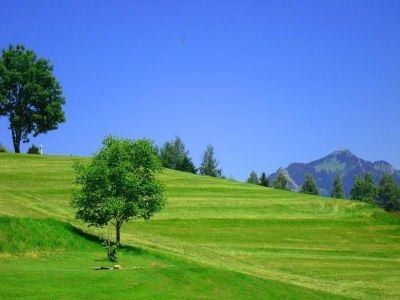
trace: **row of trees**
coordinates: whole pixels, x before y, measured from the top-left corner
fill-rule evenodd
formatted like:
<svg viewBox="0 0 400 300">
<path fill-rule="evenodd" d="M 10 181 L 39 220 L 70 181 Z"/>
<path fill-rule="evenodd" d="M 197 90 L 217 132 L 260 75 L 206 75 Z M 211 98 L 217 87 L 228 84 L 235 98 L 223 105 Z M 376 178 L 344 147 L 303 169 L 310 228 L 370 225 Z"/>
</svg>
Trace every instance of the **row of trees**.
<svg viewBox="0 0 400 300">
<path fill-rule="evenodd" d="M 385 174 L 381 177 L 377 186 L 375 185 L 371 174 L 365 174 L 364 178 L 357 176 L 355 179 L 353 187 L 350 193 L 350 199 L 364 201 L 369 203 L 376 204 L 388 211 L 400 211 L 400 189 L 396 182 L 394 181 L 393 177 L 388 174 Z"/>
<path fill-rule="evenodd" d="M 183 142 L 178 136 L 174 140 L 168 141 L 160 148 L 157 148 L 156 151 L 157 152 L 163 167 L 192 173 L 196 174 L 199 173 L 202 175 L 206 175 L 214 177 L 222 177 L 222 169 L 218 168 L 219 163 L 215 157 L 215 153 L 214 149 L 212 145 L 208 145 L 204 152 L 203 151 L 202 159 L 199 169 L 195 166 L 190 155 Z"/>
<path fill-rule="evenodd" d="M 262 173 L 259 179 L 255 171 L 252 171 L 250 174 L 248 180 L 247 178 L 247 183 L 255 184 L 258 185 L 268 187 L 269 185 L 269 181 L 268 177 L 267 177 L 265 172 L 262 172 Z"/>
<path fill-rule="evenodd" d="M 355 177 L 353 186 L 350 193 L 350 199 L 362 201 L 369 203 L 378 205 L 388 211 L 400 211 L 400 188 L 390 174 L 384 174 L 380 179 L 378 185 L 375 185 L 371 174 L 367 173 L 363 178 L 359 176 Z M 311 174 L 306 174 L 305 179 L 299 191 L 298 192 L 315 195 L 319 195 L 319 190 L 315 181 Z M 331 197 L 341 199 L 345 199 L 346 197 L 342 180 L 338 174 L 333 182 L 332 187 Z M 277 189 L 288 190 L 288 180 L 284 172 L 280 171 L 277 176 L 272 182 L 271 187 Z M 256 172 L 252 171 L 247 181 L 249 183 L 263 185 L 269 187 L 268 178 L 265 180 L 266 176 L 264 172 L 262 174 L 260 178 L 258 178 Z M 261 184 L 261 181 L 265 182 L 268 184 Z"/>
<path fill-rule="evenodd" d="M 288 182 L 287 177 L 281 172 L 279 172 L 277 177 L 273 180 L 271 184 L 265 172 L 262 172 L 262 173 L 259 179 L 255 171 L 252 171 L 249 176 L 246 182 L 252 184 L 254 184 L 266 187 L 271 187 L 273 188 L 287 190 L 287 186 Z"/>
</svg>

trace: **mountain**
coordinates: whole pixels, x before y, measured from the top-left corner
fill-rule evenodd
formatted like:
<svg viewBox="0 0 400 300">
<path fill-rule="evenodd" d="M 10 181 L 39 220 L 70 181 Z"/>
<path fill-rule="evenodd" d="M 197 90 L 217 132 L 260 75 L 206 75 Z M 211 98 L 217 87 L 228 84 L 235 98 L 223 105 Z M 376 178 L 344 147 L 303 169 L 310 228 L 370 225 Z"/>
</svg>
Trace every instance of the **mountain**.
<svg viewBox="0 0 400 300">
<path fill-rule="evenodd" d="M 353 185 L 354 177 L 358 175 L 363 176 L 367 173 L 371 174 L 376 184 L 379 182 L 379 178 L 385 173 L 392 175 L 396 182 L 400 185 L 400 171 L 396 169 L 390 164 L 384 160 L 372 162 L 364 160 L 356 156 L 346 149 L 336 151 L 320 159 L 307 163 L 292 163 L 286 168 L 281 168 L 269 176 L 269 180 L 273 180 L 277 176 L 278 172 L 283 172 L 288 178 L 288 185 L 291 190 L 298 191 L 303 183 L 305 174 L 310 173 L 316 181 L 317 185 L 320 190 L 321 195 L 330 196 L 333 181 L 337 175 L 341 176 L 346 194 L 348 196 Z"/>
</svg>

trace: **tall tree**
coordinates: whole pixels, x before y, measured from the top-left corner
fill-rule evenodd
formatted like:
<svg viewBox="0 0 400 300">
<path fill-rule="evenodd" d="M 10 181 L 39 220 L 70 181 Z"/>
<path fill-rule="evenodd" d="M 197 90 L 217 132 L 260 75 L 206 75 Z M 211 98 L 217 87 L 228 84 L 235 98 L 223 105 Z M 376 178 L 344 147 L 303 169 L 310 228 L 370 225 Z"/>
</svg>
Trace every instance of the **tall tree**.
<svg viewBox="0 0 400 300">
<path fill-rule="evenodd" d="M 86 222 L 91 226 L 101 227 L 110 223 L 115 226 L 116 234 L 116 243 L 120 244 L 120 229 L 124 223 L 134 218 L 148 220 L 165 205 L 164 187 L 156 176 L 161 170 L 161 165 L 150 140 L 138 140 L 134 141 L 110 137 L 106 137 L 103 142 L 103 146 L 90 160 L 88 164 L 77 163 L 74 167 L 76 172 L 76 183 L 79 188 L 74 191 L 71 203 L 73 207 L 77 209 L 76 217 Z"/>
<path fill-rule="evenodd" d="M 25 49 L 23 45 L 14 46 L 10 45 L 7 49 L 3 49 L 0 59 L 0 116 L 7 116 L 9 123 L 9 127 L 11 130 L 14 149 L 16 153 L 20 153 L 20 145 L 21 141 L 25 143 L 30 141 L 29 135 L 35 136 L 58 128 L 58 124 L 64 122 L 65 118 L 62 107 L 65 103 L 65 99 L 63 95 L 61 86 L 53 74 L 53 67 L 48 60 L 38 57 L 33 51 Z"/>
<path fill-rule="evenodd" d="M 269 181 L 268 177 L 267 177 L 265 172 L 262 172 L 262 173 L 259 180 L 259 185 L 266 187 L 269 187 Z"/>
<path fill-rule="evenodd" d="M 280 171 L 277 176 L 273 181 L 272 184 L 272 188 L 284 190 L 288 190 L 288 180 L 284 173 Z"/>
<path fill-rule="evenodd" d="M 222 171 L 221 169 L 218 169 L 218 164 L 219 164 L 215 157 L 214 149 L 212 145 L 208 145 L 206 149 L 203 154 L 202 159 L 201 165 L 199 171 L 200 169 L 200 174 L 215 177 L 221 177 Z"/>
<path fill-rule="evenodd" d="M 388 174 L 384 174 L 380 179 L 378 188 L 377 199 L 377 204 L 384 208 L 385 210 L 390 211 L 400 211 L 400 189 L 394 180 L 393 177 Z"/>
<path fill-rule="evenodd" d="M 343 183 L 339 175 L 337 175 L 333 183 L 332 191 L 331 193 L 331 197 L 340 199 L 344 199 L 345 198 L 345 194 L 344 190 Z"/>
<path fill-rule="evenodd" d="M 367 173 L 366 173 L 363 180 L 360 176 L 356 176 L 354 180 L 354 184 L 351 190 L 350 195 L 350 199 L 363 201 L 369 203 L 375 203 L 375 202 L 377 195 L 377 189 L 375 185 L 374 184 L 371 174 Z"/>
<path fill-rule="evenodd" d="M 182 140 L 178 137 L 174 138 L 176 139 L 167 142 L 160 148 L 159 153 L 162 165 L 167 168 L 189 172 L 194 173 L 198 172 L 192 161 L 192 159 L 189 155 L 189 151 L 187 151 L 185 146 Z"/>
<path fill-rule="evenodd" d="M 314 195 L 319 195 L 319 191 L 315 181 L 312 175 L 310 174 L 306 174 L 304 183 L 303 184 L 301 187 L 300 192 L 303 193 Z"/>
<path fill-rule="evenodd" d="M 252 171 L 249 176 L 247 180 L 247 183 L 254 184 L 258 185 L 259 184 L 259 180 L 257 175 L 255 171 Z"/>
</svg>

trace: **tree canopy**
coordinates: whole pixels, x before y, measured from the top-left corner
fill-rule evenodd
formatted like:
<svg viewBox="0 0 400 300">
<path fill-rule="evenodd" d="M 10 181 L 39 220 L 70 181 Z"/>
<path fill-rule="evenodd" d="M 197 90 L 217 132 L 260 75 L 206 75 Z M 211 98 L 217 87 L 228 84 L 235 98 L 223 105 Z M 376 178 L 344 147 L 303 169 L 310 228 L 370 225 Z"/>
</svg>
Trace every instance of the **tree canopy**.
<svg viewBox="0 0 400 300">
<path fill-rule="evenodd" d="M 273 180 L 272 185 L 273 188 L 278 189 L 284 190 L 288 190 L 288 180 L 284 173 L 281 171 L 279 171 L 277 177 Z"/>
<path fill-rule="evenodd" d="M 354 180 L 354 184 L 351 190 L 350 195 L 350 199 L 363 201 L 369 203 L 375 203 L 375 202 L 377 195 L 377 189 L 375 185 L 374 184 L 371 174 L 367 173 L 366 173 L 363 180 L 360 176 L 356 176 Z"/>
<path fill-rule="evenodd" d="M 340 199 L 344 199 L 345 198 L 345 194 L 343 186 L 343 183 L 339 175 L 337 175 L 333 183 L 332 191 L 331 193 L 331 197 Z"/>
<path fill-rule="evenodd" d="M 29 135 L 35 136 L 58 128 L 59 123 L 65 122 L 65 118 L 62 107 L 65 103 L 65 98 L 63 95 L 61 86 L 53 74 L 53 67 L 48 60 L 38 57 L 33 51 L 25 49 L 23 45 L 14 46 L 10 45 L 7 49 L 3 49 L 0 59 L 0 116 L 4 116 L 8 119 L 11 132 L 14 149 L 16 153 L 20 153 L 20 145 L 21 141 L 25 143 L 30 141 Z"/>
<path fill-rule="evenodd" d="M 182 140 L 178 137 L 176 137 L 175 140 L 168 141 L 161 147 L 159 151 L 159 155 L 161 160 L 162 166 L 168 168 L 193 173 L 197 173 L 197 170 L 192 161 L 192 159 L 189 155 L 189 151 L 187 151 L 185 146 Z"/>
<path fill-rule="evenodd" d="M 145 139 L 133 141 L 126 139 L 120 139 L 109 136 L 104 139 L 102 148 L 92 156 L 88 164 L 76 163 L 74 167 L 76 174 L 76 182 L 78 189 L 74 191 L 71 203 L 76 210 L 76 217 L 86 222 L 91 226 L 101 227 L 110 223 L 116 227 L 116 243 L 120 243 L 120 228 L 126 222 L 134 218 L 141 218 L 146 220 L 162 209 L 165 203 L 164 190 L 162 183 L 157 179 L 156 174 L 161 171 L 161 164 L 155 152 L 151 141 Z"/>
<path fill-rule="evenodd" d="M 393 177 L 388 174 L 384 174 L 380 179 L 378 188 L 377 197 L 377 204 L 384 208 L 385 210 L 390 211 L 400 211 L 400 189 L 394 180 Z"/>
<path fill-rule="evenodd" d="M 203 154 L 202 159 L 201 165 L 199 171 L 200 169 L 200 174 L 215 177 L 221 177 L 222 175 L 222 170 L 218 168 L 218 164 L 219 164 L 215 157 L 215 154 L 214 149 L 212 145 L 208 145 L 206 149 Z"/>
<path fill-rule="evenodd" d="M 269 181 L 268 177 L 267 177 L 265 172 L 262 172 L 262 173 L 259 179 L 259 185 L 266 187 L 269 187 Z"/>
<path fill-rule="evenodd" d="M 259 184 L 259 180 L 256 172 L 254 171 L 252 171 L 249 176 L 247 180 L 247 183 L 254 184 L 258 185 Z"/>
<path fill-rule="evenodd" d="M 303 193 L 315 195 L 319 195 L 319 191 L 315 181 L 312 175 L 310 174 L 306 174 L 304 183 L 303 184 L 301 187 L 300 192 Z"/>
</svg>

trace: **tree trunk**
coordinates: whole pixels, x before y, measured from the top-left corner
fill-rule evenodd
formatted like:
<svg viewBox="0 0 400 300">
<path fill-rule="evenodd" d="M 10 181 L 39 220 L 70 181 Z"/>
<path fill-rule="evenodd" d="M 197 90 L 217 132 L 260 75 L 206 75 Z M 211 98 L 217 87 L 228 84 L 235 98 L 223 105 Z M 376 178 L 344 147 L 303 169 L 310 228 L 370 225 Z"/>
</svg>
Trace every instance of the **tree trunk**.
<svg viewBox="0 0 400 300">
<path fill-rule="evenodd" d="M 15 152 L 16 153 L 20 153 L 20 148 L 21 134 L 15 131 L 15 130 L 11 124 L 11 127 L 13 144 Z"/>
<path fill-rule="evenodd" d="M 118 244 L 119 246 L 120 242 L 120 229 L 122 225 L 120 222 L 121 221 L 116 221 L 116 244 Z"/>
</svg>

